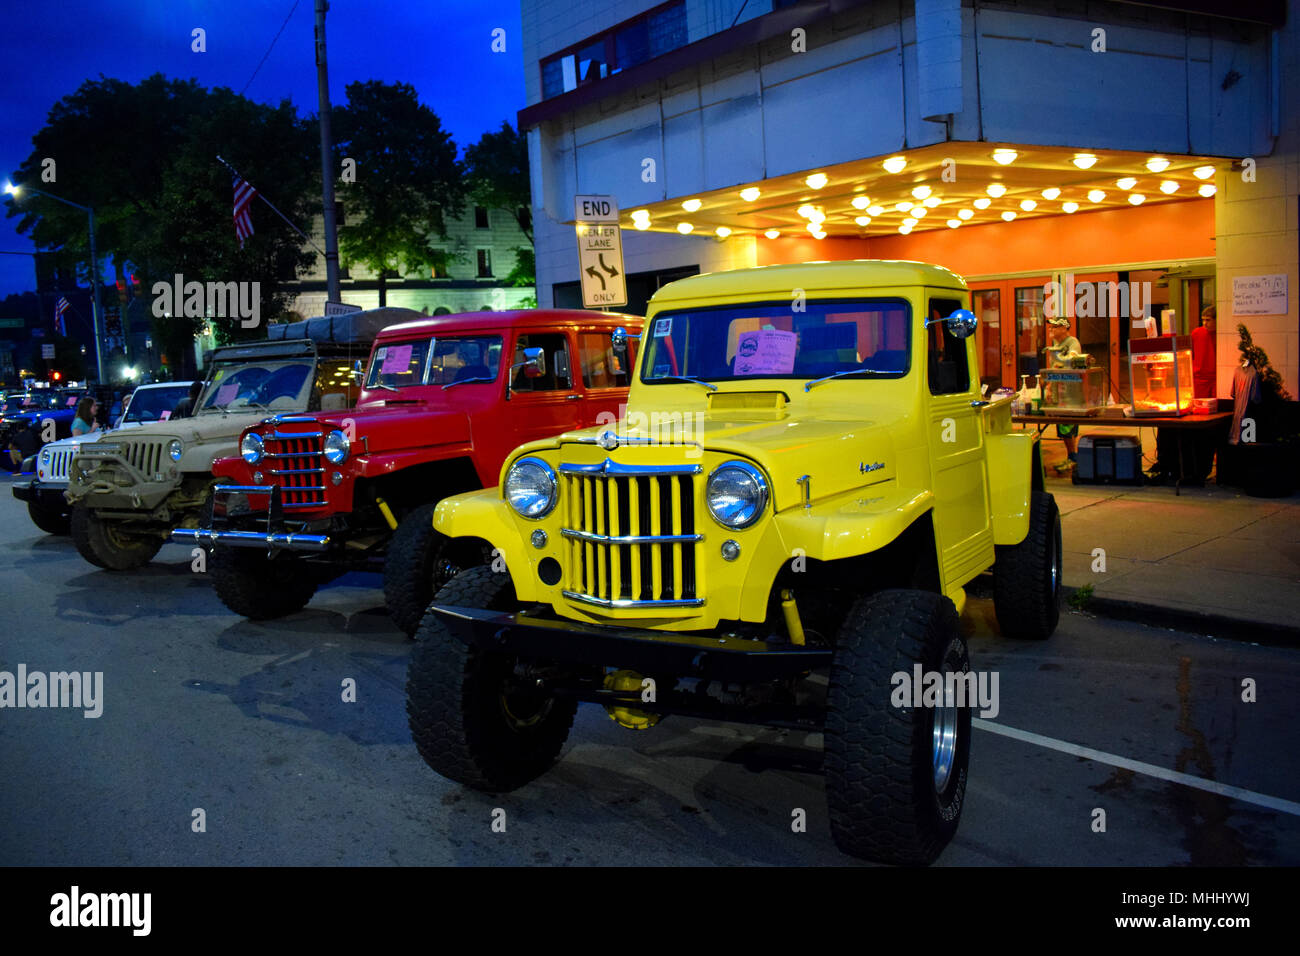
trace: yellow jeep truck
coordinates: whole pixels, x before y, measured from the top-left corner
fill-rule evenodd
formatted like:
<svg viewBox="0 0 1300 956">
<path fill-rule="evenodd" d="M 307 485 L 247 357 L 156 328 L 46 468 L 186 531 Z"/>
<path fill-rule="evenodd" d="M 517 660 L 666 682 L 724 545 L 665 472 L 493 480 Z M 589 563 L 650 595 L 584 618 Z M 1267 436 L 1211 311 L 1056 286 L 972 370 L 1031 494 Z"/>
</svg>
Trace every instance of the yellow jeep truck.
<svg viewBox="0 0 1300 956">
<path fill-rule="evenodd" d="M 581 701 L 598 702 L 621 726 L 644 731 L 669 713 L 823 731 L 830 828 L 842 851 L 886 863 L 932 862 L 956 831 L 967 783 L 974 678 L 959 621 L 968 581 L 992 568 L 996 616 L 1003 633 L 1032 640 L 1050 637 L 1060 616 L 1060 514 L 1044 488 L 1036 439 L 1012 426 L 1009 400 L 981 396 L 966 282 L 941 266 L 895 261 L 846 261 L 763 267 L 687 278 L 665 286 L 651 300 L 627 407 L 616 421 L 522 446 L 505 460 L 498 488 L 445 498 L 433 516 L 439 533 L 487 542 L 499 560 L 457 576 L 439 592 L 421 624 L 408 669 L 408 717 L 420 755 L 443 777 L 493 793 L 517 788 L 544 772 L 557 757 Z M 940 695 L 903 693 L 931 675 Z"/>
</svg>

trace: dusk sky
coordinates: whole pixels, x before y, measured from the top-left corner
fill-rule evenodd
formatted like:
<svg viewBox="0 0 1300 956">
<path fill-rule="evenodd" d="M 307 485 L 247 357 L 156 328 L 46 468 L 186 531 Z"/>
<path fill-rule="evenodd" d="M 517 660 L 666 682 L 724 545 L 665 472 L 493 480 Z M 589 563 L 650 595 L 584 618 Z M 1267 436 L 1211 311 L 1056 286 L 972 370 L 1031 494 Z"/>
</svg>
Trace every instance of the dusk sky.
<svg viewBox="0 0 1300 956">
<path fill-rule="evenodd" d="M 43 125 L 51 106 L 87 79 L 101 76 L 134 82 L 158 72 L 172 78 L 193 78 L 206 87 L 226 86 L 256 101 L 273 104 L 289 98 L 303 116 L 317 113 L 317 93 L 313 46 L 314 0 L 172 0 L 58 0 L 54 3 L 7 3 L 0 31 L 0 180 L 7 181 L 32 149 L 31 138 Z M 412 84 L 423 102 L 438 114 L 461 150 L 506 119 L 512 123 L 524 100 L 519 4 L 513 0 L 331 0 L 327 21 L 330 93 L 334 106 L 345 103 L 344 87 L 352 81 L 373 79 Z M 28 256 L 0 255 L 0 296 L 35 288 L 33 260 Z M 15 232 L 19 218 L 0 217 L 0 251 L 33 251 L 31 237 Z M 191 53 L 191 30 L 206 29 L 207 53 Z M 506 53 L 491 52 L 491 32 L 497 26 L 506 30 Z M 58 183 L 45 190 L 77 202 L 75 183 Z M 283 23 L 285 28 L 259 71 L 258 66 Z M 274 184 L 256 184 L 272 195 Z"/>
</svg>

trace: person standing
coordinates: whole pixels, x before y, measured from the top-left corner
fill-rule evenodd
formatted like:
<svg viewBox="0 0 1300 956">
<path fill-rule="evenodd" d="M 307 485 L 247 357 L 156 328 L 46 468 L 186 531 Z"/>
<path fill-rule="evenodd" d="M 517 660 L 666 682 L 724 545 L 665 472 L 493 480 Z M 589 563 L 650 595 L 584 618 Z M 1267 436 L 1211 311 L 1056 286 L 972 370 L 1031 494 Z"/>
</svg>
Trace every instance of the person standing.
<svg viewBox="0 0 1300 956">
<path fill-rule="evenodd" d="M 1057 317 L 1047 319 L 1050 338 L 1046 351 L 1049 367 L 1058 368 L 1070 367 L 1072 357 L 1083 354 L 1081 343 L 1071 332 L 1069 318 Z M 1057 436 L 1062 440 L 1067 452 L 1067 462 L 1060 463 L 1057 467 L 1057 471 L 1068 471 L 1069 463 L 1077 461 L 1077 447 L 1078 425 L 1056 425 Z"/>
<path fill-rule="evenodd" d="M 1195 398 L 1216 398 L 1216 307 L 1208 304 L 1201 312 L 1201 325 L 1192 331 L 1191 337 L 1193 360 L 1193 394 Z"/>
<path fill-rule="evenodd" d="M 71 434 L 75 437 L 85 435 L 97 431 L 98 427 L 95 422 L 96 415 L 98 411 L 98 404 L 91 396 L 85 396 L 79 401 L 71 429 Z"/>
</svg>

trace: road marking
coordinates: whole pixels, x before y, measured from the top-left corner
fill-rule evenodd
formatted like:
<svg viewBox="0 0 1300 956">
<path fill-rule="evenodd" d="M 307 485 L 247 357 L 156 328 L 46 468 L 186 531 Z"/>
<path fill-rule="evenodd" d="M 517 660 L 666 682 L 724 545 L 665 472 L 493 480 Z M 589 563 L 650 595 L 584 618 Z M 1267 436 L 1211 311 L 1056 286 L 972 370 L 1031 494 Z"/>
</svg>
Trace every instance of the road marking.
<svg viewBox="0 0 1300 956">
<path fill-rule="evenodd" d="M 1165 768 L 1007 726 L 979 718 L 972 718 L 972 724 L 975 728 L 1061 752 L 1210 792 L 1300 817 L 1300 803 L 1282 799 Z"/>
</svg>

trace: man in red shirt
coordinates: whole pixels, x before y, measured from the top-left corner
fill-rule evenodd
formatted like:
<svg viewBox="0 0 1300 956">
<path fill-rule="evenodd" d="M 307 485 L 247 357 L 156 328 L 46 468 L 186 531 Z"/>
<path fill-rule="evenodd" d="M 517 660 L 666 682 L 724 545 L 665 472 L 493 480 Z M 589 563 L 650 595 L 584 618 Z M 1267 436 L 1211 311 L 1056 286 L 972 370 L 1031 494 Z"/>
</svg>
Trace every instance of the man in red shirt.
<svg viewBox="0 0 1300 956">
<path fill-rule="evenodd" d="M 1216 309 L 1215 305 L 1208 305 L 1203 310 L 1201 316 L 1201 325 L 1192 331 L 1191 336 L 1193 360 L 1193 393 L 1195 398 L 1216 398 L 1216 340 L 1215 335 Z"/>
</svg>

